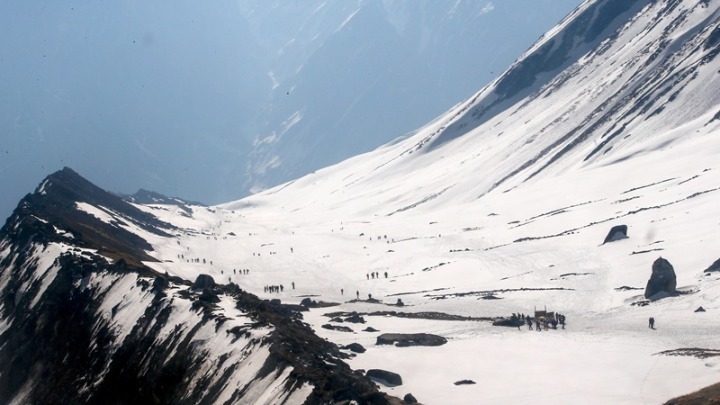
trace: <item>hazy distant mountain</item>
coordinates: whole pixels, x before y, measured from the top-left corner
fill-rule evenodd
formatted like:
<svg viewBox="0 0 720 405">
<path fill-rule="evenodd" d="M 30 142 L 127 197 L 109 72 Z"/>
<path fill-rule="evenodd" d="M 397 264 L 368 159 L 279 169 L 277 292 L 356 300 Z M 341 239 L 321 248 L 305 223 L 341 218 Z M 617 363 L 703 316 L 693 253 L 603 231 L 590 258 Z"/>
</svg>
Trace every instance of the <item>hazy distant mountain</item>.
<svg viewBox="0 0 720 405">
<path fill-rule="evenodd" d="M 256 190 L 285 181 L 377 146 L 414 129 L 445 110 L 497 75 L 533 40 L 533 32 L 541 32 L 544 22 L 536 16 L 550 14 L 557 19 L 578 2 L 524 1 L 495 3 L 487 1 L 460 1 L 454 2 L 387 0 L 388 1 L 324 2 L 303 9 L 280 2 L 249 6 L 246 18 L 256 22 L 256 26 L 268 45 L 279 50 L 273 64 L 283 69 L 271 72 L 276 86 L 256 126 L 256 137 L 248 168 L 252 188 Z M 278 33 L 274 28 L 281 24 L 287 25 L 285 18 L 291 13 L 296 16 L 289 24 L 297 29 Z"/>
<path fill-rule="evenodd" d="M 7 218 L 18 199 L 28 192 L 49 172 L 70 165 L 107 189 L 126 194 L 142 188 L 205 203 L 217 203 L 247 195 L 251 190 L 271 186 L 375 147 L 417 127 L 448 109 L 498 74 L 547 29 L 578 4 L 580 0 L 447 1 L 218 1 L 208 4 L 182 0 L 169 7 L 135 0 L 108 5 L 42 4 L 3 2 L 0 6 L 0 35 L 14 40 L 0 43 L 0 134 L 0 217 Z"/>
</svg>

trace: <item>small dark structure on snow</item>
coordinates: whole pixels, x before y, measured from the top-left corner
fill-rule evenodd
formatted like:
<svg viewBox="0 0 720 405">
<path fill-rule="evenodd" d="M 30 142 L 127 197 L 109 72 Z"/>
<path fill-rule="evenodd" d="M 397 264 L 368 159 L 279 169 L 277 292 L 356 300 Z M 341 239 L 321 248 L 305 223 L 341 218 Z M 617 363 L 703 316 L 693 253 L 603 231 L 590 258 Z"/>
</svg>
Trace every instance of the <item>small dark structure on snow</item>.
<svg viewBox="0 0 720 405">
<path fill-rule="evenodd" d="M 394 345 L 398 347 L 419 346 L 439 346 L 447 343 L 447 340 L 441 336 L 425 333 L 404 334 L 398 333 L 386 333 L 377 337 L 376 344 L 379 345 Z"/>
<path fill-rule="evenodd" d="M 603 243 L 603 245 L 607 243 L 612 242 L 619 240 L 628 238 L 627 233 L 627 225 L 617 225 L 613 226 L 607 235 Z"/>
</svg>

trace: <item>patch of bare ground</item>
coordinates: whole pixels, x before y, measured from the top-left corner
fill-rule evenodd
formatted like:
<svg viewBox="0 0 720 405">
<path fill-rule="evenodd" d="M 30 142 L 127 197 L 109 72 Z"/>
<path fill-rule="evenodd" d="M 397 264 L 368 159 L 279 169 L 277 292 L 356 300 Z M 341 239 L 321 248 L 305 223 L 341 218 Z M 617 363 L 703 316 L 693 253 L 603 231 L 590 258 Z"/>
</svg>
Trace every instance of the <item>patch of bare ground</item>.
<svg viewBox="0 0 720 405">
<path fill-rule="evenodd" d="M 720 405 L 720 382 L 693 393 L 669 400 L 664 405 Z"/>
<path fill-rule="evenodd" d="M 699 358 L 703 359 L 720 356 L 720 350 L 715 349 L 693 348 L 680 348 L 678 349 L 668 350 L 656 353 L 656 355 L 679 356 L 690 356 Z"/>
<path fill-rule="evenodd" d="M 438 300 L 450 298 L 454 298 L 472 296 L 479 296 L 480 298 L 491 295 L 510 292 L 539 291 L 574 291 L 574 289 L 562 287 L 536 288 L 524 288 L 490 290 L 478 291 L 473 291 L 447 294 L 427 295 L 430 299 Z"/>
<path fill-rule="evenodd" d="M 349 316 L 353 315 L 368 316 L 378 316 L 389 317 L 387 316 L 402 318 L 436 320 L 461 321 L 492 321 L 496 318 L 486 317 L 474 317 L 455 315 L 439 312 L 408 312 L 386 311 L 364 312 L 365 313 L 347 312 L 340 311 L 323 314 L 324 316 L 332 318 Z"/>
</svg>

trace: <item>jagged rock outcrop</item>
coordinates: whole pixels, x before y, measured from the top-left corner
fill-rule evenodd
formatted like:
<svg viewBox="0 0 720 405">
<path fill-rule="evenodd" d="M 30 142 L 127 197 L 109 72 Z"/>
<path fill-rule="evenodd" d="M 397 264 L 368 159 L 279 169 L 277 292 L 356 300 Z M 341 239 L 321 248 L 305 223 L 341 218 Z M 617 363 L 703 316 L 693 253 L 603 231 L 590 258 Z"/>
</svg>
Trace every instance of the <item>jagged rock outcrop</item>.
<svg viewBox="0 0 720 405">
<path fill-rule="evenodd" d="M 155 235 L 168 237 L 174 226 L 159 220 L 154 216 L 141 210 L 93 184 L 71 169 L 66 167 L 43 180 L 34 193 L 29 194 L 22 199 L 2 229 L 1 233 L 11 238 L 22 238 L 22 233 L 56 234 L 65 242 L 78 247 L 96 249 L 102 254 L 113 259 L 122 259 L 134 267 L 143 268 L 139 261 L 152 261 L 156 260 L 145 252 L 153 250 L 152 246 L 140 236 L 124 228 L 130 224 Z M 82 208 L 92 206 L 96 213 L 90 213 Z M 112 219 L 106 221 L 100 220 L 97 215 L 107 216 Z"/>
<path fill-rule="evenodd" d="M 659 298 L 656 294 L 664 293 L 671 294 L 675 293 L 677 282 L 676 275 L 673 267 L 668 260 L 660 257 L 653 263 L 651 276 L 647 283 L 644 295 L 646 299 Z"/>
<path fill-rule="evenodd" d="M 139 189 L 134 195 L 124 196 L 124 200 L 138 204 L 146 204 L 169 205 L 177 206 L 185 212 L 186 216 L 192 214 L 192 209 L 188 206 L 191 205 L 202 206 L 203 204 L 196 202 L 191 202 L 175 197 L 168 197 L 159 193 L 143 189 Z"/>
</svg>

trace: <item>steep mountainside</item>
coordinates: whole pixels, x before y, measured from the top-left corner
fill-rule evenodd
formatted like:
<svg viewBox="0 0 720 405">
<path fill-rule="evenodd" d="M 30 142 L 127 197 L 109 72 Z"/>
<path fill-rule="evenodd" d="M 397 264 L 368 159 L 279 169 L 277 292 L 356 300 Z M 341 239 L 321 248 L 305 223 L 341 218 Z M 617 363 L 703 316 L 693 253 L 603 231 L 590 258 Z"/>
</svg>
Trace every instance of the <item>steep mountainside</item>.
<svg viewBox="0 0 720 405">
<path fill-rule="evenodd" d="M 206 276 L 197 278 L 196 283 L 157 272 L 141 263 L 146 260 L 156 260 L 150 243 L 172 238 L 179 229 L 92 185 L 69 168 L 49 176 L 34 193 L 26 197 L 0 232 L 0 364 L 0 403 L 214 403 L 323 403 L 346 400 L 379 403 L 401 403 L 380 393 L 365 377 L 354 375 L 342 359 L 347 358 L 336 346 L 317 337 L 294 308 L 256 298 L 232 283 L 220 285 Z M 175 209 L 187 217 L 182 206 Z"/>
<path fill-rule="evenodd" d="M 283 1 L 247 2 L 243 7 L 247 20 L 256 22 L 261 41 L 272 51 L 271 75 L 273 87 L 260 115 L 254 122 L 251 129 L 256 137 L 248 166 L 248 177 L 254 190 L 260 190 L 335 163 L 352 155 L 370 150 L 396 136 L 409 132 L 491 80 L 548 27 L 579 4 L 580 0 L 521 0 L 510 3 L 465 0 L 449 2 L 407 0 L 361 1 L 348 2 L 305 1 L 301 6 Z M 278 32 L 277 25 L 295 29 Z M 523 25 L 523 30 L 508 28 Z"/>
<path fill-rule="evenodd" d="M 398 140 L 360 158 L 352 159 L 291 186 L 304 187 L 308 184 L 324 182 L 344 191 L 333 193 L 320 204 L 327 206 L 354 199 L 376 183 L 393 184 L 397 187 L 377 196 L 376 205 L 399 208 L 412 197 L 415 184 L 403 181 L 408 173 L 428 180 L 424 186 L 426 196 L 438 194 L 433 202 L 456 201 L 457 195 L 446 191 L 462 189 L 462 200 L 470 201 L 498 187 L 505 190 L 556 174 L 617 163 L 656 150 L 663 150 L 679 143 L 705 137 L 720 125 L 717 115 L 720 110 L 716 77 L 720 68 L 718 30 L 720 19 L 715 1 L 587 1 L 540 41 L 494 82 L 408 138 Z M 302 193 L 315 200 L 315 193 Z"/>
</svg>

